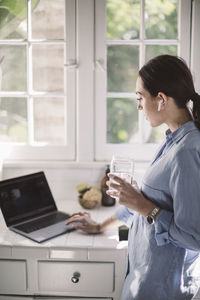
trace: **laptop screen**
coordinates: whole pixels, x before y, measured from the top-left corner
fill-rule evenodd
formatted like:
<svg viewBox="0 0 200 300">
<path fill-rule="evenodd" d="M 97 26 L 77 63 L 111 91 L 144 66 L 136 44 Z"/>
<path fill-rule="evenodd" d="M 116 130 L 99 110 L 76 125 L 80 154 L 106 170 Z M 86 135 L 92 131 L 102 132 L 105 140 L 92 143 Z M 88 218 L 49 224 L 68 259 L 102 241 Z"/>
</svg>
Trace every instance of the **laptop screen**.
<svg viewBox="0 0 200 300">
<path fill-rule="evenodd" d="M 40 172 L 29 175 L 23 176 L 16 178 L 5 180 L 0 182 L 0 204 L 3 215 L 7 226 L 15 225 L 15 224 L 46 213 L 57 210 L 54 200 L 45 176 L 44 172 Z"/>
</svg>

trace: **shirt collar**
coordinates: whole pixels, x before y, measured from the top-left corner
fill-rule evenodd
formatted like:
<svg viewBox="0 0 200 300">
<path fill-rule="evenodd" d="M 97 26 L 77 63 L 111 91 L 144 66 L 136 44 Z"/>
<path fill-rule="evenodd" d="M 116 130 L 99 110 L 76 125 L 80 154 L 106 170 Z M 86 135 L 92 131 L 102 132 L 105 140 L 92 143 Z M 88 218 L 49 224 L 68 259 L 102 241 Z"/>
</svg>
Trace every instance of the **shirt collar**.
<svg viewBox="0 0 200 300">
<path fill-rule="evenodd" d="M 170 129 L 169 128 L 166 132 L 166 143 L 169 143 L 171 141 L 178 143 L 180 139 L 182 139 L 185 135 L 191 131 L 196 130 L 197 130 L 197 128 L 194 123 L 193 121 L 189 121 L 184 124 L 179 128 L 173 132 L 172 133 Z"/>
</svg>

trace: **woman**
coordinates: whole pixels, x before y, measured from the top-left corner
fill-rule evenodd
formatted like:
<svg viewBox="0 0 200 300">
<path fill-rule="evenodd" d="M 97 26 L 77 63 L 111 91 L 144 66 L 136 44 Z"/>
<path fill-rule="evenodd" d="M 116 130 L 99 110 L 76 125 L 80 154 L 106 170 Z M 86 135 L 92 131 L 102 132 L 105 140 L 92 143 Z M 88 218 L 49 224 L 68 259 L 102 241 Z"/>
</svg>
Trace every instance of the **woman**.
<svg viewBox="0 0 200 300">
<path fill-rule="evenodd" d="M 158 126 L 164 123 L 169 127 L 166 133 L 166 138 L 148 169 L 142 183 L 141 191 L 121 179 L 111 174 L 108 184 L 116 190 L 107 193 L 117 196 L 121 205 L 116 211 L 114 216 L 100 224 L 95 223 L 88 214 L 82 213 L 74 214 L 68 222 L 80 221 L 83 225 L 75 227 L 88 232 L 101 232 L 118 219 L 126 223 L 130 228 L 129 232 L 127 272 L 121 299 L 126 300 L 190 300 L 197 291 L 200 280 L 200 261 L 199 257 L 200 245 L 200 109 L 200 97 L 195 91 L 191 73 L 183 60 L 177 57 L 167 55 L 163 55 L 154 58 L 144 65 L 139 72 L 136 86 L 138 98 L 138 109 L 143 110 L 146 117 L 152 127 Z M 188 107 L 189 99 L 194 103 L 191 113 Z M 113 183 L 114 179 L 118 184 Z"/>
</svg>

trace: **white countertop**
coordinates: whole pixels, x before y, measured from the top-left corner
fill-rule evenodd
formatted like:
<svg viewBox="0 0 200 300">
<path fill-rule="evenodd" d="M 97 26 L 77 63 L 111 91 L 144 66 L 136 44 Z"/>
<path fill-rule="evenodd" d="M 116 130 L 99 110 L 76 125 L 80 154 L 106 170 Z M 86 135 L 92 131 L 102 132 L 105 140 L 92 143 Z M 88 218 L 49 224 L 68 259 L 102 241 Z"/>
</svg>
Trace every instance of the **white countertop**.
<svg viewBox="0 0 200 300">
<path fill-rule="evenodd" d="M 103 233 L 99 234 L 88 234 L 78 230 L 68 233 L 62 235 L 54 238 L 48 241 L 39 244 L 29 239 L 9 230 L 6 225 L 3 216 L 0 210 L 0 245 L 3 246 L 32 247 L 60 249 L 67 248 L 77 248 L 114 249 L 127 249 L 127 241 L 123 241 L 119 242 L 118 231 L 118 227 L 108 230 Z M 103 220 L 112 215 L 116 208 L 116 206 L 112 207 L 104 207 L 100 207 L 92 210 L 87 210 L 91 215 L 94 220 L 98 222 Z M 59 210 L 69 213 L 77 212 L 85 210 L 79 205 L 77 198 L 73 201 L 62 200 L 56 203 Z"/>
</svg>

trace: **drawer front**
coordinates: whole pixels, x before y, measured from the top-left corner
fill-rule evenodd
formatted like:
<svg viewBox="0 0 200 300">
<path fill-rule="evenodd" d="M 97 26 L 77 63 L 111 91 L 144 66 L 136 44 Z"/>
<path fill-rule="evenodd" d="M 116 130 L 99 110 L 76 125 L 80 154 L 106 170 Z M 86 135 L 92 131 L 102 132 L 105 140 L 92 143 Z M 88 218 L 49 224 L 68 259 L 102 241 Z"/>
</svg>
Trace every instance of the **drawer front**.
<svg viewBox="0 0 200 300">
<path fill-rule="evenodd" d="M 69 297 L 62 298 L 64 297 L 52 297 L 54 296 L 48 297 L 48 296 L 44 298 L 44 297 L 41 298 L 40 296 L 30 297 L 11 296 L 0 296 L 0 300 L 102 300 L 100 299 L 105 300 L 113 300 L 110 298 L 84 298 L 80 297 L 82 298 L 77 297 L 73 298 Z"/>
<path fill-rule="evenodd" d="M 110 298 L 93 298 L 89 297 L 88 299 L 88 297 L 86 298 L 80 297 L 82 298 L 76 297 L 72 297 L 74 298 L 68 297 L 47 297 L 43 298 L 45 297 L 41 298 L 36 296 L 37 297 L 33 299 L 37 300 L 35 299 L 40 300 L 113 300 Z M 22 300 L 26 300 L 26 297 L 25 299 L 23 298 Z M 14 300 L 15 300 L 15 298 L 13 299 Z M 12 299 L 8 299 L 11 300 L 12 300 Z M 4 300 L 3 298 L 2 300 Z M 0 299 L 1 300 L 1 297 Z"/>
<path fill-rule="evenodd" d="M 26 291 L 27 287 L 26 272 L 26 261 L 14 260 L 0 260 L 0 293 L 5 293 L 16 292 L 14 293 Z"/>
<path fill-rule="evenodd" d="M 32 297 L 28 297 L 24 298 L 26 297 L 14 296 L 0 296 L 0 300 L 34 300 L 34 298 Z"/>
<path fill-rule="evenodd" d="M 61 262 L 39 261 L 38 264 L 38 285 L 40 291 L 47 291 L 64 292 L 68 291 L 85 292 L 112 292 L 114 288 L 114 263 L 110 263 L 74 262 Z"/>
</svg>

